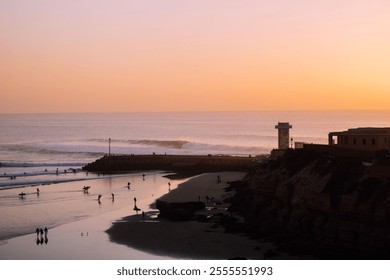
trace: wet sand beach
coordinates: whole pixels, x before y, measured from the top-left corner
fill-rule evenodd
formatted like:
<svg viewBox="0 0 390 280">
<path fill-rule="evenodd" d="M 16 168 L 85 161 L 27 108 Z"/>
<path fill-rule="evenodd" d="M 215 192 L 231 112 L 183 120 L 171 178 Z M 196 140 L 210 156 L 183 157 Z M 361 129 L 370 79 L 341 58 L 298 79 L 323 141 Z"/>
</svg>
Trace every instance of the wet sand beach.
<svg viewBox="0 0 390 280">
<path fill-rule="evenodd" d="M 147 173 L 144 181 L 141 173 L 118 175 L 87 181 L 71 182 L 41 186 L 39 197 L 35 192 L 36 187 L 4 190 L 1 202 L 1 224 L 0 259 L 104 259 L 223 259 L 241 257 L 252 259 L 261 259 L 267 250 L 274 250 L 274 246 L 270 243 L 256 241 L 240 234 L 228 234 L 218 222 L 219 215 L 226 212 L 228 205 L 222 201 L 232 195 L 223 190 L 228 186 L 227 182 L 241 179 L 246 173 L 236 172 L 206 173 L 189 179 L 174 180 L 166 178 L 163 173 Z M 158 211 L 152 207 L 157 198 L 168 202 L 195 201 L 200 199 L 208 206 L 199 214 L 216 217 L 206 222 L 193 221 L 179 222 L 157 219 Z M 37 235 L 35 231 L 36 227 L 43 228 L 47 226 L 49 230 L 47 235 Z M 134 197 L 137 197 L 137 207 L 141 209 L 137 216 L 134 210 Z M 85 184 L 91 186 L 88 194 L 83 193 L 82 188 Z M 24 199 L 17 198 L 17 193 L 23 191 L 27 193 Z M 217 175 L 221 176 L 222 183 L 217 183 Z M 98 194 L 102 194 L 101 203 L 98 202 Z M 112 201 L 111 193 L 115 193 L 115 197 Z M 130 182 L 130 191 L 126 186 Z M 146 212 L 143 218 L 142 211 Z M 208 203 L 205 196 L 209 197 Z"/>
<path fill-rule="evenodd" d="M 162 173 L 152 172 L 146 174 L 144 181 L 141 173 L 126 174 L 103 177 L 97 179 L 39 186 L 40 192 L 39 197 L 36 192 L 36 187 L 28 187 L 3 190 L 0 199 L 0 259 L 76 259 L 165 259 L 169 257 L 144 252 L 111 242 L 105 232 L 115 220 L 128 215 L 135 214 L 133 198 L 137 197 L 137 206 L 144 211 L 150 211 L 149 205 L 158 197 L 169 191 L 166 184 L 170 181 L 172 190 L 183 180 L 172 181 L 164 177 Z M 35 231 L 37 227 L 42 228 L 48 227 L 48 235 L 37 235 Z M 91 186 L 88 193 L 84 193 L 82 189 L 85 184 Z M 22 199 L 17 196 L 21 192 L 25 192 L 26 196 Z M 97 197 L 100 193 L 102 196 L 99 204 Z M 129 181 L 131 188 L 126 187 Z M 111 193 L 115 195 L 113 201 Z"/>
<path fill-rule="evenodd" d="M 245 173 L 239 172 L 223 172 L 221 173 L 208 173 L 197 176 L 179 185 L 177 189 L 171 191 L 158 199 L 169 202 L 181 202 L 198 201 L 199 197 L 206 205 L 206 209 L 199 213 L 211 217 L 208 222 L 191 221 L 177 222 L 153 218 L 147 214 L 144 220 L 141 216 L 129 216 L 115 223 L 108 231 L 111 241 L 126 245 L 140 250 L 157 254 L 162 254 L 174 257 L 196 259 L 224 259 L 241 257 L 251 259 L 263 259 L 265 253 L 275 247 L 270 243 L 253 240 L 243 235 L 225 233 L 225 229 L 219 225 L 215 218 L 222 214 L 227 214 L 226 210 L 229 205 L 222 201 L 233 194 L 225 192 L 228 182 L 242 179 Z M 217 183 L 218 174 L 221 179 L 222 183 Z M 215 199 L 207 201 L 206 196 Z"/>
</svg>

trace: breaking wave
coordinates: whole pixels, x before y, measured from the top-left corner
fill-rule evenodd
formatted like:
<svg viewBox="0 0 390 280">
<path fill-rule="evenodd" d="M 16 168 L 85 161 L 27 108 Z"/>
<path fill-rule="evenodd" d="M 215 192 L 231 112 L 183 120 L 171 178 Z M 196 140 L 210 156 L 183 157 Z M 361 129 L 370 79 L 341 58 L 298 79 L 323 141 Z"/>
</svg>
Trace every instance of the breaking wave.
<svg viewBox="0 0 390 280">
<path fill-rule="evenodd" d="M 190 143 L 189 141 L 179 140 L 129 140 L 129 143 L 145 145 L 154 146 L 159 146 L 169 148 L 179 149 L 183 149 L 185 145 L 189 144 Z"/>
<path fill-rule="evenodd" d="M 144 148 L 160 148 L 167 151 L 176 152 L 198 153 L 202 151 L 206 153 L 219 153 L 238 154 L 259 153 L 263 153 L 268 152 L 272 149 L 268 147 L 256 146 L 244 146 L 238 145 L 216 144 L 210 144 L 206 143 L 183 140 L 163 140 L 143 139 L 138 140 L 111 140 L 112 147 L 118 144 L 117 150 L 123 150 L 127 147 L 135 149 L 139 147 L 141 152 Z M 107 140 L 98 139 L 90 140 L 91 141 L 96 141 L 100 143 L 107 143 Z M 133 150 L 132 153 L 138 153 Z"/>
<path fill-rule="evenodd" d="M 2 162 L 0 163 L 2 167 L 67 167 L 71 166 L 76 167 L 81 167 L 85 165 L 87 163 L 83 162 L 72 162 L 62 163 L 64 162 L 58 163 L 36 163 L 18 162 Z"/>
</svg>

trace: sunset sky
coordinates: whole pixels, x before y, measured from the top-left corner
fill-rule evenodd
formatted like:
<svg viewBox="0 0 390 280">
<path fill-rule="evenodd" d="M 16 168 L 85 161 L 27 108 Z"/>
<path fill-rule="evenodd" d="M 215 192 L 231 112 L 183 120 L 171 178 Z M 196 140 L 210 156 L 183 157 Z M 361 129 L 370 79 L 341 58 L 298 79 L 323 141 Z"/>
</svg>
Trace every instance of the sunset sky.
<svg viewBox="0 0 390 280">
<path fill-rule="evenodd" d="M 321 1 L 303 0 L 220 0 L 191 1 L 181 0 L 87 0 L 0 0 L 0 113 L 94 112 L 173 111 L 216 111 L 390 109 L 390 0 L 325 0 Z"/>
</svg>

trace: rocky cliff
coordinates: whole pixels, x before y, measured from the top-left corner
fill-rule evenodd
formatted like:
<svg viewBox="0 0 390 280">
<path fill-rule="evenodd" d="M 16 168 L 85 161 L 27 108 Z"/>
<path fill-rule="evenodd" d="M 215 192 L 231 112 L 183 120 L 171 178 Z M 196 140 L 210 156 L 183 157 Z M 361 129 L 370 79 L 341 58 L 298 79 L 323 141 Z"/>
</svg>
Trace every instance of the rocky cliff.
<svg viewBox="0 0 390 280">
<path fill-rule="evenodd" d="M 337 157 L 324 153 L 302 149 L 303 150 L 289 150 L 282 157 L 265 161 L 252 168 L 244 182 L 236 188 L 237 194 L 232 201 L 231 210 L 238 212 L 246 218 L 245 230 L 254 236 L 273 239 L 285 249 L 298 254 L 308 254 L 318 258 L 327 259 L 355 259 L 390 258 L 390 169 L 386 160 L 377 163 L 372 167 L 362 163 L 362 159 L 354 158 Z M 380 172 L 374 172 L 377 168 Z"/>
</svg>

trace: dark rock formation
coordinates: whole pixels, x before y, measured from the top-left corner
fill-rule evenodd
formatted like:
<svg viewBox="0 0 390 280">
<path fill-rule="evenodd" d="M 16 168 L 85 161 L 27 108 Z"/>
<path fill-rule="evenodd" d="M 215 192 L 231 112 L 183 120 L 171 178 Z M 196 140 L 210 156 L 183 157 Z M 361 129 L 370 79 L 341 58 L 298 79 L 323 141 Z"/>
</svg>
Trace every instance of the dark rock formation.
<svg viewBox="0 0 390 280">
<path fill-rule="evenodd" d="M 253 236 L 271 238 L 287 250 L 301 254 L 309 254 L 319 258 L 328 259 L 370 259 L 374 258 L 385 259 L 390 258 L 390 167 L 385 159 L 371 166 L 362 164 L 362 159 L 332 156 L 326 153 L 303 149 L 287 151 L 283 157 L 266 161 L 253 168 L 241 186 L 234 186 L 238 192 L 232 200 L 231 211 L 237 211 L 247 219 L 243 228 Z M 372 172 L 378 169 L 382 172 Z"/>
<path fill-rule="evenodd" d="M 182 221 L 186 220 L 191 219 L 196 211 L 201 210 L 205 208 L 205 204 L 202 202 L 168 202 L 156 200 L 156 208 L 160 211 L 159 218 L 165 218 L 171 220 L 178 221 Z"/>
</svg>

